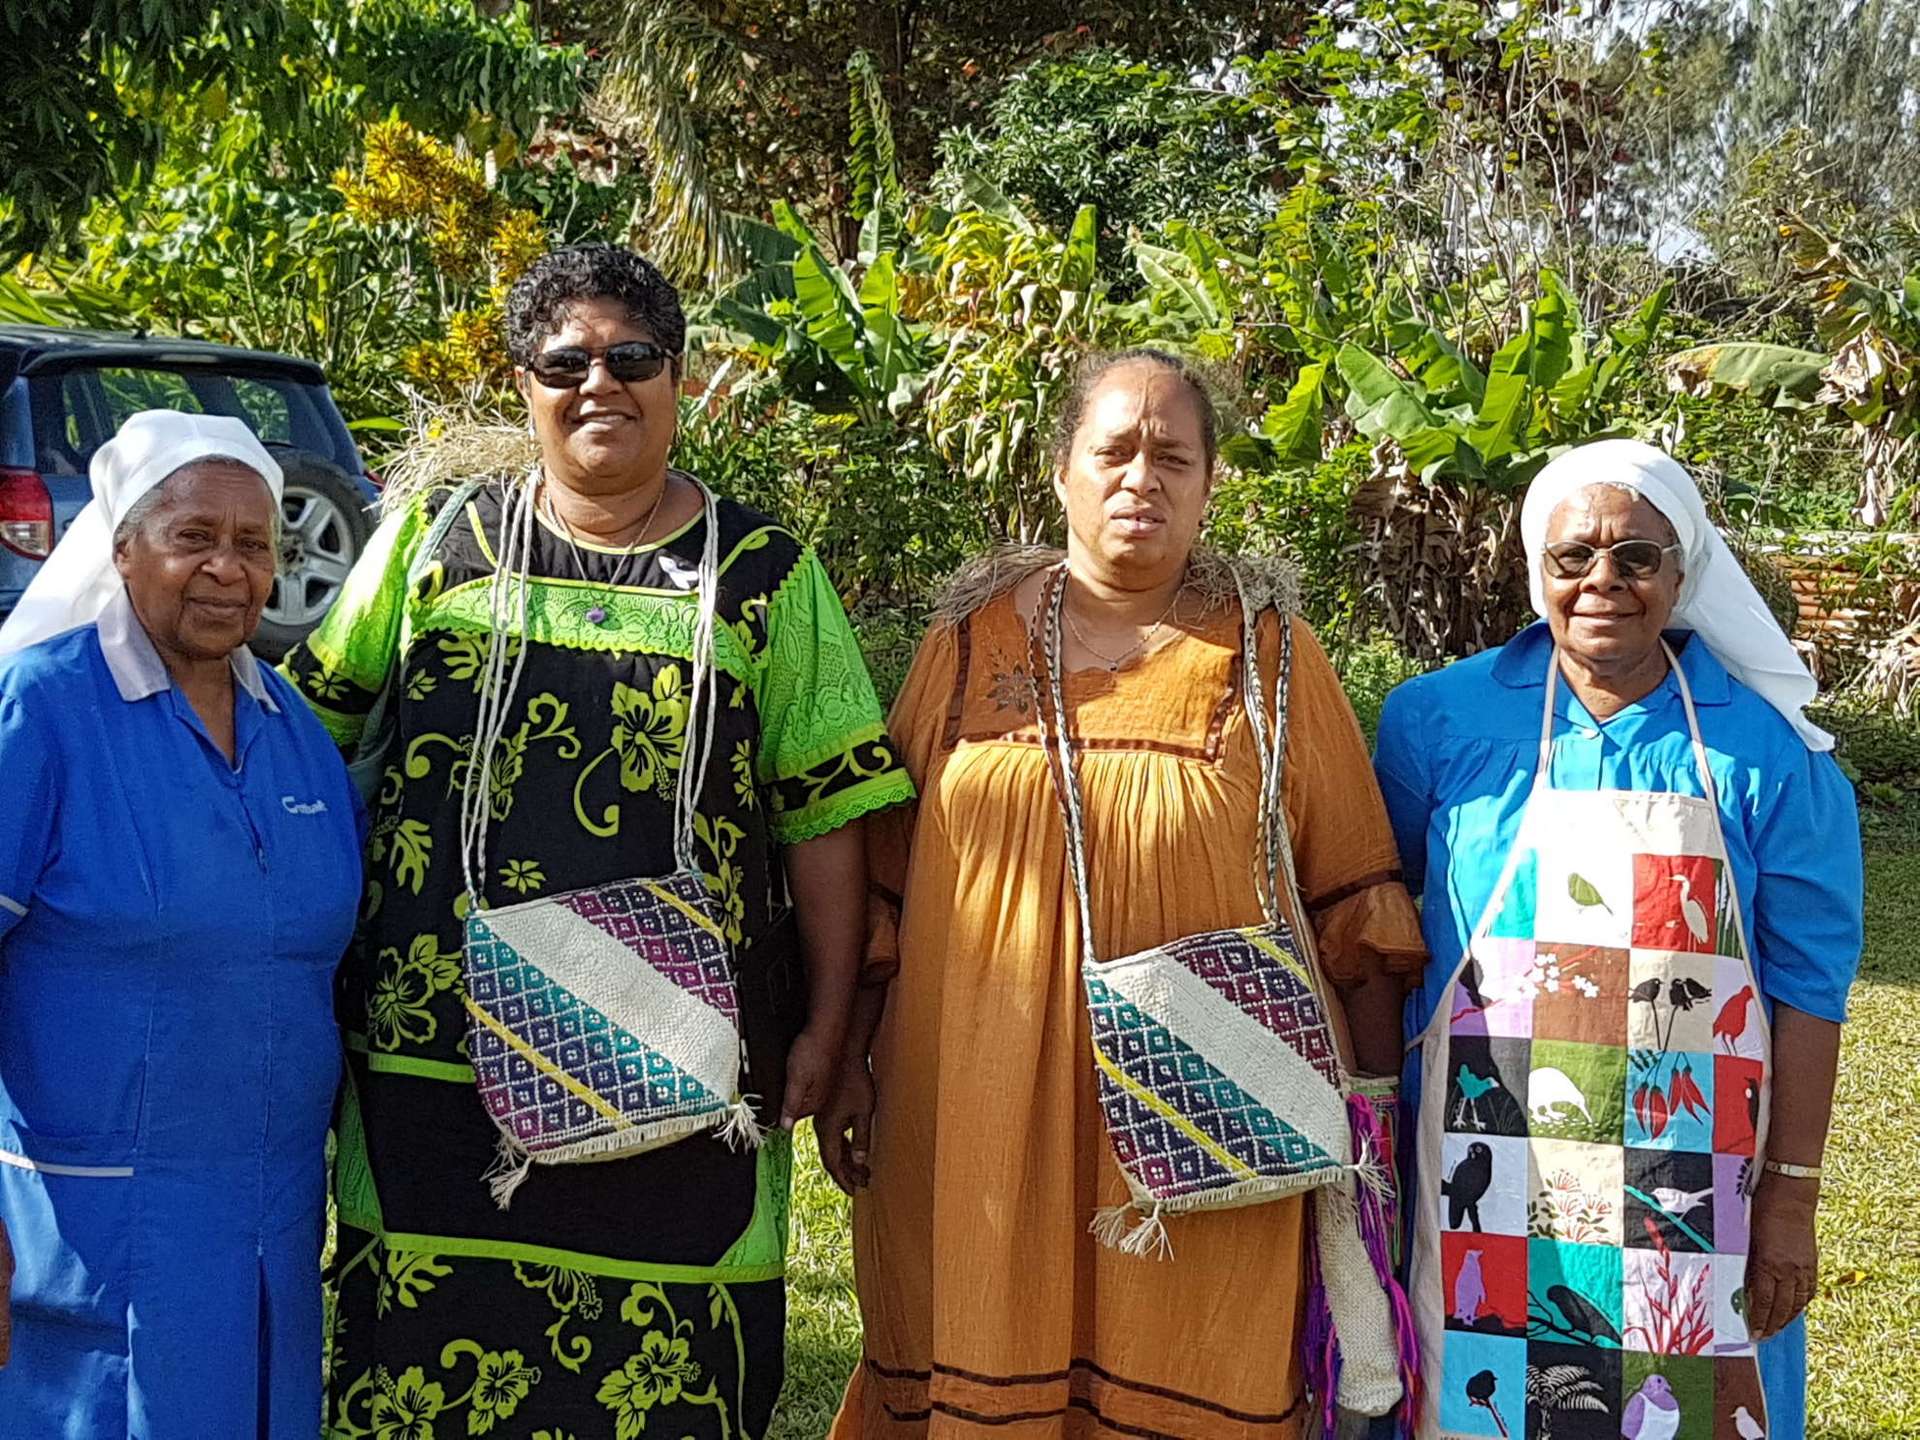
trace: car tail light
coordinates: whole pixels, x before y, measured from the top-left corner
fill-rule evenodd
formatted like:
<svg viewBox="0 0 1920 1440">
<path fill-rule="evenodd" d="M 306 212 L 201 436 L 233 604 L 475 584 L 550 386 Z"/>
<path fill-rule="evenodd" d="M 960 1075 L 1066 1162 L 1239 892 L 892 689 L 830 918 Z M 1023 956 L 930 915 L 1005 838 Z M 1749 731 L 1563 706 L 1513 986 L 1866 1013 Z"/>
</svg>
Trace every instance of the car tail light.
<svg viewBox="0 0 1920 1440">
<path fill-rule="evenodd" d="M 51 497 L 39 474 L 33 470 L 0 467 L 0 546 L 31 559 L 46 559 L 53 547 L 53 510 Z"/>
</svg>

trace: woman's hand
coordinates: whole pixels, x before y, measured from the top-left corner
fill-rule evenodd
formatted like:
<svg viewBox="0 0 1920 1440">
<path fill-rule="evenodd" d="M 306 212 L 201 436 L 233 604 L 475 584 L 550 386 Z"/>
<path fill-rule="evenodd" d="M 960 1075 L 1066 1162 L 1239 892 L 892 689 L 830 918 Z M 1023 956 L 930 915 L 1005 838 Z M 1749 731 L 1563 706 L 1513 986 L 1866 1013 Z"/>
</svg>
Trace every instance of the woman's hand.
<svg viewBox="0 0 1920 1440">
<path fill-rule="evenodd" d="M 824 1166 L 838 1188 L 850 1196 L 870 1183 L 871 1175 L 868 1161 L 872 1119 L 876 1104 L 876 1091 L 867 1058 L 863 1055 L 842 1065 L 834 1094 L 815 1120 L 815 1129 Z"/>
<path fill-rule="evenodd" d="M 14 1265 L 8 1233 L 4 1221 L 0 1219 L 0 1368 L 4 1368 L 10 1360 L 11 1325 L 10 1296 Z"/>
<path fill-rule="evenodd" d="M 1818 1182 L 1765 1173 L 1753 1201 L 1746 1292 L 1746 1315 L 1750 1337 L 1761 1341 L 1781 1331 L 1803 1311 L 1815 1293 L 1818 1271 L 1818 1250 L 1815 1229 Z"/>
<path fill-rule="evenodd" d="M 793 1041 L 788 1055 L 781 1120 L 782 1129 L 791 1131 L 799 1121 L 816 1115 L 828 1102 L 836 1082 L 844 1037 L 843 1033 L 827 1034 L 823 1026 L 809 1025 Z"/>
</svg>

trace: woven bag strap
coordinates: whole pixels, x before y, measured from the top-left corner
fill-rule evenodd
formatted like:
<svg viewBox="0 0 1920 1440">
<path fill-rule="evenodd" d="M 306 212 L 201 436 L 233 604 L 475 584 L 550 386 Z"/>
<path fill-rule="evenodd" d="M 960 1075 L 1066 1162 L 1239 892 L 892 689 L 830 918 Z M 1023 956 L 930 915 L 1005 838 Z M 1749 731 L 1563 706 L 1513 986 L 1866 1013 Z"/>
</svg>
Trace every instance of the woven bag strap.
<svg viewBox="0 0 1920 1440">
<path fill-rule="evenodd" d="M 1064 562 L 1047 578 L 1036 613 L 1047 680 L 1046 694 L 1037 706 L 1040 743 L 1064 814 L 1070 876 L 1078 907 L 1083 961 L 1098 962 L 1091 909 L 1084 803 L 1065 705 L 1063 625 L 1068 572 Z M 1261 768 L 1260 819 L 1264 864 L 1259 886 L 1262 910 L 1270 924 L 1286 918 L 1280 900 L 1282 881 L 1297 901 L 1298 892 L 1282 797 L 1282 778 L 1287 732 L 1287 707 L 1292 655 L 1292 631 L 1282 610 L 1281 670 L 1275 692 L 1275 724 L 1268 725 L 1263 701 L 1257 639 L 1258 610 L 1243 598 L 1242 698 Z"/>
</svg>

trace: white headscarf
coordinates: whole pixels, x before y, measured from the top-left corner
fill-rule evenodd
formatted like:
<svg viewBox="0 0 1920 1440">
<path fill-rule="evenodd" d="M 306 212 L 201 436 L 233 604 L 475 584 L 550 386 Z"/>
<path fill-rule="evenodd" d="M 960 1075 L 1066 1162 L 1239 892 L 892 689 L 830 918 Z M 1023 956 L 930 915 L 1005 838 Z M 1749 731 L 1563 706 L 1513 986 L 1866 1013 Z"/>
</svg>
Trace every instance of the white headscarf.
<svg viewBox="0 0 1920 1440">
<path fill-rule="evenodd" d="M 227 417 L 151 409 L 130 415 L 113 438 L 96 450 L 89 467 L 92 496 L 30 583 L 0 631 L 0 657 L 95 621 L 124 585 L 112 557 L 115 530 L 138 500 L 184 466 L 213 458 L 230 459 L 259 473 L 278 507 L 283 491 L 283 472 L 244 421 Z"/>
<path fill-rule="evenodd" d="M 1525 497 L 1521 520 L 1534 609 L 1544 618 L 1548 613 L 1540 560 L 1551 514 L 1567 497 L 1596 484 L 1618 486 L 1639 493 L 1670 522 L 1683 549 L 1684 578 L 1669 625 L 1692 630 L 1733 677 L 1762 696 L 1785 717 L 1812 751 L 1832 750 L 1834 738 L 1807 718 L 1803 708 L 1817 696 L 1816 683 L 1709 517 L 1696 483 L 1682 466 L 1662 450 L 1641 442 L 1616 438 L 1576 447 L 1542 468 Z"/>
</svg>

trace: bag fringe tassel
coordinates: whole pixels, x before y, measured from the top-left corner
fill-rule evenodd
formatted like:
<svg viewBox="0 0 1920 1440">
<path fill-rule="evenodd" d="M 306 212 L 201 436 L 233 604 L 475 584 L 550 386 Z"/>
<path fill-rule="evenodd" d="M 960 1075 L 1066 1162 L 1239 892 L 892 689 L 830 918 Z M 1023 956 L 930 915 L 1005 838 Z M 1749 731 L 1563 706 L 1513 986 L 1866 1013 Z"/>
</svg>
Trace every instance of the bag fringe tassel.
<svg viewBox="0 0 1920 1440">
<path fill-rule="evenodd" d="M 1099 1244 L 1106 1248 L 1119 1249 L 1124 1240 L 1130 1219 L 1135 1212 L 1132 1203 L 1100 1208 L 1090 1223 L 1089 1230 Z"/>
<path fill-rule="evenodd" d="M 1396 1194 L 1389 1165 L 1392 1149 L 1382 1119 L 1372 1100 L 1356 1093 L 1348 1097 L 1349 1121 L 1356 1138 L 1356 1150 L 1366 1157 L 1376 1157 L 1372 1167 L 1379 1179 L 1363 1185 L 1357 1194 L 1360 1236 L 1375 1274 L 1385 1292 L 1392 1319 L 1397 1363 L 1403 1394 L 1397 1411 L 1395 1433 L 1400 1440 L 1413 1436 L 1423 1400 L 1418 1341 L 1408 1295 L 1395 1274 Z"/>
<path fill-rule="evenodd" d="M 1153 1210 L 1121 1240 L 1117 1248 L 1123 1253 L 1138 1257 L 1147 1257 L 1166 1260 L 1172 1258 L 1173 1250 L 1160 1204 L 1155 1204 Z"/>
<path fill-rule="evenodd" d="M 531 1152 L 503 1132 L 497 1140 L 494 1158 L 480 1178 L 488 1185 L 490 1195 L 500 1210 L 507 1210 L 515 1193 L 528 1177 L 534 1160 Z"/>
<path fill-rule="evenodd" d="M 758 1121 L 754 1112 L 753 1097 L 741 1096 L 728 1107 L 726 1120 L 717 1133 L 734 1150 L 756 1149 L 764 1143 L 766 1130 Z"/>
</svg>

